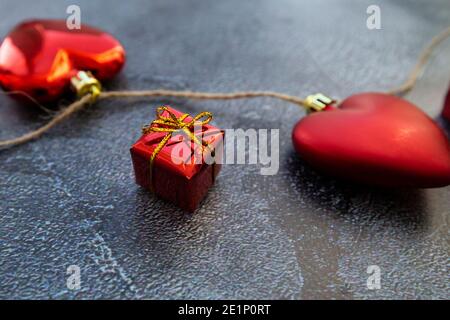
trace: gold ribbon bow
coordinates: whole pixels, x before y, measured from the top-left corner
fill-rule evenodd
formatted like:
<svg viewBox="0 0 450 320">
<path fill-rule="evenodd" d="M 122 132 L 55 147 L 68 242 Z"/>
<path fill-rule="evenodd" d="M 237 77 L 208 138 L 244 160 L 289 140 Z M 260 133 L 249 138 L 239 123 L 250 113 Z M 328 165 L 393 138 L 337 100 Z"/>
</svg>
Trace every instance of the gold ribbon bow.
<svg viewBox="0 0 450 320">
<path fill-rule="evenodd" d="M 210 149 L 210 147 L 208 143 L 198 138 L 191 130 L 193 130 L 195 126 L 202 126 L 207 124 L 213 119 L 212 113 L 208 112 L 202 112 L 193 117 L 191 121 L 187 122 L 183 121 L 191 115 L 187 114 L 184 114 L 178 117 L 166 106 L 159 106 L 156 111 L 156 119 L 154 120 L 148 125 L 142 128 L 142 133 L 147 134 L 153 132 L 162 132 L 167 133 L 159 143 L 152 153 L 150 160 L 150 183 L 151 191 L 154 191 L 153 184 L 153 167 L 154 161 L 159 152 L 163 149 L 174 133 L 181 131 L 195 143 L 203 147 L 204 146 Z M 167 112 L 169 116 L 163 116 L 164 112 Z"/>
</svg>

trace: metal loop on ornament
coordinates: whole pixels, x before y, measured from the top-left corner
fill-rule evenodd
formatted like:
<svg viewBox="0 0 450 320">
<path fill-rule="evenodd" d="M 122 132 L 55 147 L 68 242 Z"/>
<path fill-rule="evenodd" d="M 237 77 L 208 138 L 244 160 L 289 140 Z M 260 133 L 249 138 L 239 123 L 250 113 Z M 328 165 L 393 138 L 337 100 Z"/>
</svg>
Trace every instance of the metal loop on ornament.
<svg viewBox="0 0 450 320">
<path fill-rule="evenodd" d="M 91 72 L 87 71 L 79 71 L 76 76 L 71 78 L 71 84 L 73 88 L 77 94 L 78 98 L 80 98 L 88 94 L 91 94 L 90 102 L 93 103 L 96 101 L 102 90 L 101 83 L 93 76 Z"/>
</svg>

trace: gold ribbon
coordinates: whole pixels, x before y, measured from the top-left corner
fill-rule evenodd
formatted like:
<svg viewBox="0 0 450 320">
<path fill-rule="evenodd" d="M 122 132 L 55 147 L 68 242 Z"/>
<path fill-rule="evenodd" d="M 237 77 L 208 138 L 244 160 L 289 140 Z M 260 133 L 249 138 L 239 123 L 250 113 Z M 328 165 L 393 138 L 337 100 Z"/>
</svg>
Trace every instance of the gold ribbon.
<svg viewBox="0 0 450 320">
<path fill-rule="evenodd" d="M 181 131 L 189 137 L 195 143 L 203 147 L 204 146 L 210 149 L 209 143 L 199 139 L 191 130 L 193 130 L 195 126 L 202 126 L 207 124 L 213 119 L 212 113 L 208 112 L 202 112 L 193 117 L 191 121 L 187 122 L 183 121 L 191 115 L 187 114 L 184 114 L 178 117 L 166 106 L 159 106 L 156 111 L 156 119 L 152 121 L 149 125 L 142 127 L 142 133 L 145 134 L 156 132 L 162 132 L 167 133 L 159 143 L 152 153 L 150 160 L 150 187 L 152 192 L 154 192 L 153 181 L 153 167 L 154 161 L 159 152 L 163 149 L 174 133 Z M 164 116 L 163 112 L 167 112 L 169 116 Z"/>
</svg>

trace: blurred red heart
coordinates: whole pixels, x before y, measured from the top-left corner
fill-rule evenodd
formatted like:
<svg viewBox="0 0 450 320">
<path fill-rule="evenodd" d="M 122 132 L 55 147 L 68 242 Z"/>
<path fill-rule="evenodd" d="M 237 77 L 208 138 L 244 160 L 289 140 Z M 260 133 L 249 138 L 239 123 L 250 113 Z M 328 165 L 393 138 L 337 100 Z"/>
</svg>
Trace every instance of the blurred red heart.
<svg viewBox="0 0 450 320">
<path fill-rule="evenodd" d="M 444 108 L 442 114 L 443 117 L 450 121 L 450 88 L 449 88 L 444 104 Z"/>
<path fill-rule="evenodd" d="M 450 145 L 444 133 L 426 114 L 409 102 L 395 96 L 377 93 L 364 93 L 351 96 L 343 101 L 338 108 L 331 108 L 327 111 L 314 113 L 299 121 L 293 130 L 292 138 L 295 149 L 306 161 L 318 169 L 334 176 L 368 184 L 395 187 L 438 187 L 450 184 Z"/>
<path fill-rule="evenodd" d="M 48 101 L 57 99 L 69 86 L 70 78 L 80 71 L 91 71 L 97 79 L 102 80 L 110 79 L 121 69 L 125 61 L 125 51 L 119 42 L 110 35 L 102 31 L 82 24 L 80 29 L 68 30 L 65 20 L 34 20 L 19 24 L 7 35 L 0 47 L 0 83 L 5 90 L 14 91 L 23 91 L 40 101 Z"/>
</svg>

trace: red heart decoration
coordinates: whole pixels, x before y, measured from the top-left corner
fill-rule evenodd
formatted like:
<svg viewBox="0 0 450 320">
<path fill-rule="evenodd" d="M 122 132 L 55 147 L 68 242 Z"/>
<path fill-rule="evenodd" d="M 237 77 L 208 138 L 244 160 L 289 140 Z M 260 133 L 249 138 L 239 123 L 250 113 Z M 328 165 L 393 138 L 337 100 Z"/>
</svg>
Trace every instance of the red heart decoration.
<svg viewBox="0 0 450 320">
<path fill-rule="evenodd" d="M 293 130 L 292 138 L 295 149 L 312 166 L 334 176 L 373 185 L 396 187 L 440 187 L 450 184 L 450 146 L 444 133 L 426 114 L 412 104 L 400 98 L 390 95 L 378 93 L 364 93 L 351 96 L 343 101 L 338 108 L 330 108 L 326 111 L 311 114 L 297 123 Z"/>
<path fill-rule="evenodd" d="M 450 121 L 450 88 L 449 88 L 444 104 L 444 108 L 442 114 L 443 117 Z"/>
<path fill-rule="evenodd" d="M 34 20 L 19 24 L 9 33 L 0 46 L 0 83 L 5 90 L 23 91 L 40 101 L 48 101 L 57 99 L 69 86 L 70 78 L 80 71 L 91 71 L 97 79 L 102 80 L 110 79 L 121 69 L 125 61 L 125 52 L 121 44 L 110 35 L 100 30 L 84 25 L 80 29 L 68 30 L 65 20 Z"/>
</svg>

